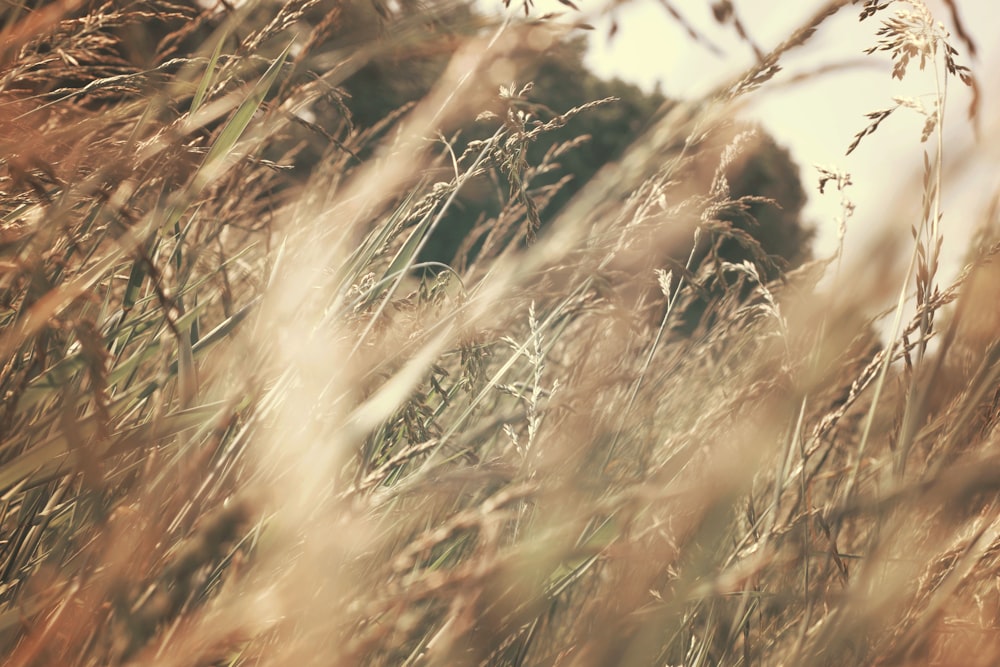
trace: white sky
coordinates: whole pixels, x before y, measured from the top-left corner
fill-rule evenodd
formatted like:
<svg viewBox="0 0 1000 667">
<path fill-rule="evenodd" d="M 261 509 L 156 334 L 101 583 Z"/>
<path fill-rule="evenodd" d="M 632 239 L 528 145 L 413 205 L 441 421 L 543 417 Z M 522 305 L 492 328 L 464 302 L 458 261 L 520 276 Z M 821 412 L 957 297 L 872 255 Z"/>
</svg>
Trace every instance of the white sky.
<svg viewBox="0 0 1000 667">
<path fill-rule="evenodd" d="M 892 96 L 916 97 L 930 102 L 934 87 L 933 74 L 911 67 L 904 82 L 891 81 L 889 54 L 864 55 L 863 49 L 876 44 L 876 31 L 893 8 L 864 22 L 857 21 L 860 4 L 846 7 L 826 21 L 807 46 L 789 52 L 781 62 L 785 70 L 758 91 L 745 115 L 761 122 L 779 143 L 789 148 L 802 171 L 803 184 L 810 198 L 804 216 L 818 227 L 817 256 L 829 255 L 835 246 L 839 195 L 829 190 L 824 197 L 817 193 L 815 163 L 851 172 L 855 184 L 850 195 L 858 207 L 847 231 L 847 264 L 864 262 L 873 240 L 890 229 L 908 235 L 909 226 L 919 222 L 923 148 L 933 151 L 933 143 L 919 144 L 922 117 L 904 108 L 893 115 L 850 156 L 844 155 L 855 133 L 868 125 L 864 113 L 892 106 Z M 744 70 L 755 60 L 752 50 L 739 40 L 731 26 L 719 26 L 713 18 L 710 0 L 669 0 L 692 25 L 724 52 L 720 54 L 691 39 L 657 0 L 631 0 L 612 12 L 620 29 L 609 42 L 610 19 L 602 10 L 611 5 L 605 0 L 574 0 L 582 11 L 582 16 L 552 0 L 535 0 L 534 14 L 561 10 L 566 21 L 583 19 L 595 26 L 587 64 L 600 75 L 617 76 L 651 90 L 658 82 L 665 95 L 675 98 L 696 97 Z M 1000 182 L 1000 141 L 977 141 L 965 114 L 970 98 L 964 86 L 953 79 L 946 108 L 945 165 L 958 170 L 944 187 L 944 242 L 941 280 L 947 282 L 957 273 L 973 229 Z M 971 67 L 983 88 L 980 112 L 981 138 L 1000 134 L 1000 88 L 988 75 L 1000 70 L 1000 38 L 995 0 L 957 0 L 964 25 L 979 48 L 978 59 L 971 58 L 949 22 L 950 16 L 942 1 L 928 0 L 929 8 L 951 31 L 959 62 Z M 733 4 L 748 33 L 766 53 L 824 3 L 820 0 L 734 0 Z M 813 77 L 805 83 L 787 85 L 788 79 L 827 64 L 855 63 L 853 67 Z"/>
</svg>

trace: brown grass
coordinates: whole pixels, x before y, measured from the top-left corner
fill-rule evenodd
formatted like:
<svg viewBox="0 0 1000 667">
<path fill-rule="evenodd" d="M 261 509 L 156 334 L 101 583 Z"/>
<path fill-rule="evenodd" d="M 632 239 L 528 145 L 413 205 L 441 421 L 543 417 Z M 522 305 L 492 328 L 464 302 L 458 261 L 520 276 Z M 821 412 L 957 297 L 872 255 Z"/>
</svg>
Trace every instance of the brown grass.
<svg viewBox="0 0 1000 667">
<path fill-rule="evenodd" d="M 724 170 L 753 141 L 730 119 L 745 94 L 765 94 L 776 64 L 846 2 L 830 3 L 743 76 L 662 114 L 619 163 L 608 165 L 554 220 L 544 206 L 553 189 L 532 184 L 573 142 L 532 166 L 523 151 L 535 135 L 568 123 L 588 106 L 537 119 L 526 88 L 495 80 L 498 60 L 529 61 L 537 22 L 481 23 L 443 43 L 434 36 L 444 4 L 414 10 L 353 2 L 328 8 L 295 1 L 206 10 L 187 4 L 46 3 L 7 9 L 0 39 L 0 367 L 0 634 L 8 664 L 679 665 L 992 665 L 1000 661 L 997 419 L 1000 397 L 995 220 L 986 220 L 970 264 L 953 285 L 938 285 L 945 92 L 942 82 L 926 133 L 931 145 L 909 269 L 894 277 L 847 270 L 832 256 L 765 283 L 769 259 L 753 238 L 717 218 L 731 202 Z M 451 61 L 431 94 L 373 128 L 354 127 L 340 86 L 367 60 L 394 48 L 417 55 L 447 43 Z M 504 210 L 479 226 L 480 252 L 431 273 L 419 271 L 418 252 L 468 179 L 492 172 L 511 185 Z M 921 2 L 863 3 L 863 16 L 886 20 L 881 39 L 901 77 L 914 62 L 975 85 Z M 466 146 L 448 136 L 488 107 L 493 136 Z M 737 238 L 755 259 L 734 265 L 715 253 L 721 238 Z M 717 296 L 693 336 L 677 330 L 708 293 Z M 823 186 L 840 188 L 850 218 L 849 177 L 826 171 Z M 301 151 L 320 142 L 321 156 L 305 175 L 297 166 Z M 835 273 L 832 289 L 816 286 L 824 272 Z M 359 45 L 354 20 L 372 27 Z M 697 239 L 713 250 L 695 260 Z"/>
</svg>

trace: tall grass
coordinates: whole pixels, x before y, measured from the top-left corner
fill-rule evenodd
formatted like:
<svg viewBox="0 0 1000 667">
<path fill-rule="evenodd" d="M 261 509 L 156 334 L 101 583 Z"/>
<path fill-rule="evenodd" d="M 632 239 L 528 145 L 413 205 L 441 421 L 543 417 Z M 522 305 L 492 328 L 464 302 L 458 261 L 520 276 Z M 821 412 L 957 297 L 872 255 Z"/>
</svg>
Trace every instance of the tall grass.
<svg viewBox="0 0 1000 667">
<path fill-rule="evenodd" d="M 832 256 L 765 283 L 769 259 L 755 239 L 719 218 L 748 202 L 731 199 L 726 174 L 755 139 L 732 115 L 747 94 L 763 95 L 782 58 L 849 3 L 830 2 L 746 73 L 701 99 L 665 109 L 621 161 L 608 166 L 556 217 L 545 209 L 554 187 L 534 185 L 576 142 L 556 147 L 540 165 L 527 163 L 526 145 L 593 106 L 544 112 L 531 104 L 531 87 L 497 78 L 533 58 L 563 27 L 549 20 L 482 21 L 443 41 L 434 21 L 450 7 L 261 2 L 211 8 L 154 1 L 142 3 L 39 2 L 8 7 L 0 37 L 0 250 L 2 434 L 0 474 L 0 634 L 8 664 L 722 665 L 995 664 L 1000 661 L 997 409 L 1000 365 L 996 220 L 986 220 L 968 266 L 953 285 L 938 284 L 947 81 L 976 82 L 923 2 L 863 2 L 862 17 L 885 22 L 875 48 L 890 52 L 896 77 L 917 65 L 938 73 L 934 109 L 926 113 L 926 174 L 908 270 L 896 277 L 851 273 Z M 355 126 L 341 85 L 370 59 L 393 49 L 400 58 L 444 48 L 451 61 L 429 95 L 372 127 Z M 485 173 L 508 185 L 505 208 L 479 226 L 451 267 L 419 260 L 467 181 Z M 720 242 L 733 237 L 755 258 L 737 265 L 718 255 Z M 849 218 L 849 176 L 825 170 L 820 186 L 839 188 Z M 465 143 L 455 132 L 477 115 L 489 138 Z M 379 14 L 377 30 L 350 30 L 357 14 Z M 873 112 L 864 140 L 895 109 Z M 699 326 L 680 326 L 702 308 Z M 816 287 L 831 272 L 833 289 Z"/>
</svg>

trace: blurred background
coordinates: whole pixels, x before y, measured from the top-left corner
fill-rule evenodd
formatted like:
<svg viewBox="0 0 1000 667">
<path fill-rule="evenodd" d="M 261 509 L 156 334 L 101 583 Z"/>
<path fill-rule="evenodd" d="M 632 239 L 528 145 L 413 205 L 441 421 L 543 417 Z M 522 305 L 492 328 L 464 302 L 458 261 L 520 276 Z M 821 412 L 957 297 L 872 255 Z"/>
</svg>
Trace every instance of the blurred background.
<svg viewBox="0 0 1000 667">
<path fill-rule="evenodd" d="M 858 22 L 858 12 L 849 7 L 825 21 L 808 44 L 783 56 L 782 69 L 764 88 L 767 94 L 751 95 L 741 115 L 762 125 L 797 162 L 807 199 L 802 218 L 815 226 L 814 255 L 829 256 L 836 250 L 841 199 L 836 192 L 818 193 L 816 165 L 851 173 L 853 184 L 849 194 L 857 207 L 845 239 L 845 263 L 866 263 L 873 241 L 886 234 L 901 240 L 909 239 L 909 225 L 919 222 L 919 202 L 905 194 L 919 190 L 923 167 L 922 148 L 933 153 L 934 145 L 918 143 L 924 118 L 907 108 L 893 114 L 874 136 L 867 137 L 849 157 L 846 152 L 855 134 L 869 124 L 864 114 L 893 106 L 893 97 L 907 97 L 932 105 L 935 84 L 933 72 L 911 69 L 903 82 L 889 77 L 892 63 L 884 51 L 867 56 L 863 50 L 875 46 L 881 17 Z M 579 14 L 557 0 L 536 0 L 533 11 L 561 13 L 563 22 L 585 21 L 591 25 L 585 63 L 597 76 L 621 79 L 676 100 L 695 99 L 743 72 L 757 59 L 752 44 L 766 54 L 826 3 L 791 0 L 744 0 L 731 3 L 696 0 L 651 0 L 624 3 L 578 0 Z M 955 85 L 949 88 L 945 122 L 946 138 L 943 226 L 948 232 L 942 251 L 942 280 L 948 282 L 960 269 L 977 221 L 990 206 L 999 184 L 1000 146 L 989 138 L 997 136 L 1000 79 L 986 75 L 1000 66 L 1000 42 L 995 39 L 996 5 L 986 0 L 927 1 L 932 13 L 943 20 L 952 17 L 949 5 L 955 5 L 962 27 L 978 49 L 973 55 L 963 46 L 954 24 L 946 25 L 959 51 L 958 60 L 980 74 L 981 96 L 978 129 L 966 114 L 973 97 L 967 88 Z M 484 10 L 503 8 L 500 0 L 478 0 Z M 738 19 L 749 40 L 740 39 L 735 24 Z M 716 19 L 730 5 L 726 21 Z M 524 11 L 512 3 L 509 12 Z"/>
</svg>

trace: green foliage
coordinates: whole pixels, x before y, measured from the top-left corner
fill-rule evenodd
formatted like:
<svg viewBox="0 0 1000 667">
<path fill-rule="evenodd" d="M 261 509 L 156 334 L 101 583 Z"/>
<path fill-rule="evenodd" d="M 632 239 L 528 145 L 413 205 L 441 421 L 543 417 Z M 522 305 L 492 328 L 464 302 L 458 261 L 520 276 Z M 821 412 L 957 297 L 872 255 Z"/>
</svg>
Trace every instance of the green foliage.
<svg viewBox="0 0 1000 667">
<path fill-rule="evenodd" d="M 564 126 L 538 136 L 528 144 L 525 158 L 532 165 L 542 164 L 546 155 L 567 143 L 573 147 L 560 151 L 553 167 L 533 178 L 532 187 L 539 190 L 558 185 L 557 191 L 547 196 L 542 218 L 548 221 L 604 166 L 615 162 L 651 123 L 656 115 L 668 111 L 672 103 L 658 92 L 648 93 L 619 79 L 603 80 L 584 66 L 586 38 L 579 36 L 554 44 L 540 61 L 522 75 L 534 85 L 527 97 L 530 109 L 545 122 L 594 100 L 615 99 L 577 116 Z M 734 198 L 753 196 L 775 200 L 773 204 L 753 201 L 739 216 L 731 215 L 724 218 L 758 240 L 766 253 L 776 257 L 781 268 L 797 266 L 810 257 L 811 230 L 799 217 L 806 198 L 790 155 L 765 136 L 753 149 L 753 154 L 730 173 Z M 418 57 L 403 57 L 391 52 L 377 58 L 345 82 L 352 118 L 360 126 L 373 126 L 393 111 L 425 96 L 440 75 L 449 57 L 446 49 Z M 491 180 L 485 175 L 466 186 L 455 207 L 426 246 L 422 259 L 450 263 L 477 221 L 497 216 L 506 202 L 499 173 Z M 449 36 L 477 25 L 477 16 L 469 6 L 460 5 L 452 14 L 429 28 L 446 44 Z M 466 126 L 456 148 L 458 153 L 469 140 L 481 140 L 490 133 L 482 122 Z M 749 257 L 736 241 L 725 241 L 718 255 L 735 263 Z M 676 150 L 663 156 L 664 163 L 676 155 Z"/>
<path fill-rule="evenodd" d="M 797 267 L 812 258 L 811 244 L 816 230 L 804 222 L 801 216 L 806 200 L 798 169 L 786 149 L 777 145 L 771 137 L 762 134 L 753 149 L 736 169 L 730 169 L 728 176 L 732 199 L 755 198 L 747 203 L 746 210 L 724 216 L 726 220 L 747 231 L 758 241 L 766 253 L 783 261 L 781 269 Z M 720 249 L 720 255 L 735 262 L 751 258 L 741 251 L 734 242 L 728 241 Z M 778 275 L 772 274 L 767 278 L 774 279 Z"/>
</svg>

